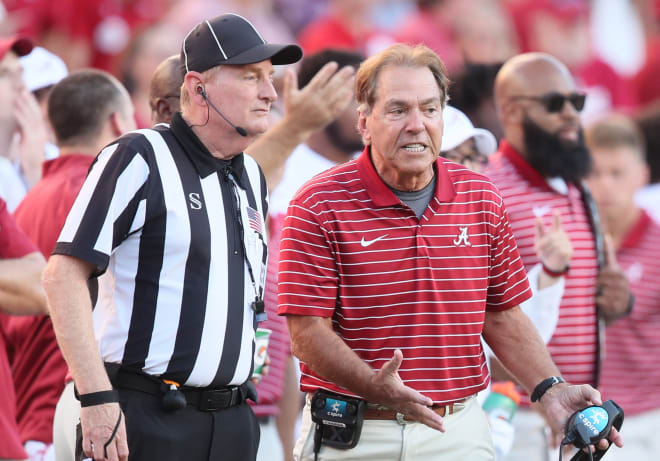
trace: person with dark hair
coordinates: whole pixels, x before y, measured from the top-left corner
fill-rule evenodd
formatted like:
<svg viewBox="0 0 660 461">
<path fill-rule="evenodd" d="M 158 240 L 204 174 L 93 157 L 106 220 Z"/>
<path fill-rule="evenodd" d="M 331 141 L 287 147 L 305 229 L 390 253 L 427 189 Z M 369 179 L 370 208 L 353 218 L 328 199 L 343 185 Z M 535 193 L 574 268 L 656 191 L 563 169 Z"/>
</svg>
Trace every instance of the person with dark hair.
<svg viewBox="0 0 660 461">
<path fill-rule="evenodd" d="M 302 59 L 297 84 L 313 97 L 327 91 L 321 83 L 325 80 L 329 69 L 346 69 L 332 76 L 338 82 L 329 85 L 336 87 L 331 99 L 344 101 L 343 106 L 338 105 L 328 123 L 319 124 L 293 151 L 284 164 L 281 181 L 272 190 L 269 205 L 269 258 L 264 299 L 269 319 L 262 326 L 271 330 L 268 351 L 271 361 L 269 372 L 258 385 L 259 401 L 253 408 L 259 418 L 262 431 L 258 460 L 270 461 L 291 459 L 294 440 L 294 424 L 300 412 L 300 403 L 294 359 L 291 355 L 289 334 L 285 318 L 277 315 L 277 269 L 279 262 L 280 237 L 288 204 L 298 188 L 314 175 L 326 169 L 349 160 L 363 147 L 356 127 L 357 121 L 356 105 L 352 93 L 352 69 L 356 69 L 364 58 L 360 54 L 341 50 L 325 50 Z M 313 114 L 317 109 L 311 107 L 306 111 L 309 115 L 308 125 L 315 118 Z M 279 431 L 280 439 L 272 435 L 275 422 Z M 299 124 L 289 128 L 293 131 L 302 129 Z M 284 447 L 284 458 L 278 457 Z M 345 91 L 346 97 L 340 96 Z"/>
<path fill-rule="evenodd" d="M 443 133 L 442 113 L 446 103 L 448 81 L 441 59 L 427 47 L 396 44 L 364 61 L 355 76 L 359 131 L 366 146 L 359 158 L 316 175 L 297 192 L 288 208 L 281 239 L 278 290 L 279 314 L 287 316 L 293 352 L 302 362 L 301 390 L 310 393 L 303 417 L 303 430 L 294 452 L 299 459 L 394 459 L 427 460 L 448 459 L 493 460 L 494 453 L 488 422 L 473 396 L 489 384 L 489 374 L 480 340 L 482 335 L 502 362 L 531 392 L 534 388 L 557 431 L 562 428 L 573 411 L 591 403 L 601 404 L 599 392 L 589 386 L 573 386 L 544 379 L 558 373 L 540 337 L 519 306 L 531 293 L 499 192 L 486 177 L 438 157 Z M 362 418 L 341 430 L 332 425 L 342 418 L 347 423 Z M 621 435 L 613 433 L 611 439 L 621 445 Z"/>
<path fill-rule="evenodd" d="M 543 262 L 543 276 L 548 283 L 562 275 L 565 279 L 565 294 L 560 305 L 557 325 L 547 347 L 563 378 L 569 383 L 598 385 L 601 354 L 599 350 L 599 318 L 611 320 L 626 315 L 631 298 L 623 273 L 615 266 L 607 264 L 603 256 L 598 218 L 583 181 L 592 165 L 584 140 L 579 115 L 585 104 L 585 95 L 577 91 L 574 80 L 565 65 L 552 56 L 541 53 L 525 53 L 509 59 L 500 69 L 495 82 L 495 101 L 505 136 L 497 153 L 491 157 L 485 173 L 501 191 L 523 264 L 527 270 Z M 528 394 L 523 394 L 522 407 L 514 419 L 516 434 L 513 450 L 506 460 L 541 459 L 548 454 L 557 441 L 545 435 L 549 425 L 556 437 L 560 432 L 549 415 L 544 416 L 531 408 Z M 546 228 L 550 228 L 558 215 L 573 247 L 573 255 L 569 265 L 559 259 L 549 262 L 541 258 L 534 243 L 538 217 Z M 601 296 L 605 290 L 611 295 Z"/>
<path fill-rule="evenodd" d="M 36 244 L 46 259 L 51 255 L 70 209 L 99 150 L 118 136 L 135 128 L 132 103 L 125 88 L 111 74 L 95 70 L 80 70 L 66 77 L 52 88 L 48 106 L 49 116 L 60 153 L 59 157 L 44 162 L 42 179 L 31 189 L 15 212 L 16 222 Z M 14 352 L 12 362 L 14 384 L 17 390 L 18 422 L 27 451 L 32 452 L 39 445 L 44 453 L 53 443 L 53 423 L 56 404 L 62 394 L 68 369 L 57 344 L 50 318 L 46 316 L 11 318 L 7 326 Z M 73 396 L 72 382 L 65 396 Z M 74 423 L 70 426 L 72 438 L 75 430 Z"/>
<path fill-rule="evenodd" d="M 108 144 L 98 155 L 67 218 L 44 275 L 54 329 L 63 354 L 71 370 L 81 406 L 77 459 L 140 460 L 255 460 L 259 439 L 258 422 L 246 399 L 257 400 L 251 383 L 256 326 L 264 317 L 263 291 L 267 257 L 265 216 L 268 208 L 265 179 L 255 160 L 242 151 L 269 127 L 269 111 L 277 96 L 272 83 L 273 65 L 293 64 L 303 56 L 298 45 L 268 44 L 247 19 L 235 14 L 226 14 L 198 23 L 183 39 L 180 60 L 186 71 L 181 93 L 181 112 L 175 113 L 170 124 L 129 133 Z M 88 279 L 98 280 L 98 296 L 91 302 Z"/>
<path fill-rule="evenodd" d="M 465 113 L 476 126 L 490 131 L 499 140 L 502 136 L 502 130 L 496 113 L 494 98 L 494 83 L 495 77 L 502 64 L 489 64 L 467 63 L 460 74 L 452 78 L 452 84 L 449 89 L 450 101 L 457 108 Z"/>
<path fill-rule="evenodd" d="M 626 447 L 607 456 L 608 461 L 648 460 L 656 458 L 660 445 L 656 429 L 660 423 L 660 374 L 657 367 L 648 365 L 655 362 L 660 351 L 660 339 L 658 335 L 660 328 L 660 296 L 660 224 L 652 219 L 648 213 L 635 204 L 635 192 L 648 182 L 649 169 L 645 162 L 645 143 L 641 131 L 630 118 L 620 115 L 611 115 L 587 127 L 585 137 L 594 164 L 588 183 L 602 218 L 603 226 L 612 241 L 607 262 L 618 265 L 626 275 L 635 298 L 635 307 L 628 316 L 608 323 L 605 336 L 605 356 L 600 383 L 603 396 L 616 402 L 625 410 Z M 611 296 L 606 291 L 601 296 Z"/>
<path fill-rule="evenodd" d="M 173 55 L 161 62 L 155 70 L 150 83 L 149 96 L 149 103 L 151 110 L 151 121 L 153 124 L 164 123 L 170 123 L 172 118 L 175 113 L 180 111 L 180 89 L 183 82 L 183 75 L 179 55 Z"/>
</svg>

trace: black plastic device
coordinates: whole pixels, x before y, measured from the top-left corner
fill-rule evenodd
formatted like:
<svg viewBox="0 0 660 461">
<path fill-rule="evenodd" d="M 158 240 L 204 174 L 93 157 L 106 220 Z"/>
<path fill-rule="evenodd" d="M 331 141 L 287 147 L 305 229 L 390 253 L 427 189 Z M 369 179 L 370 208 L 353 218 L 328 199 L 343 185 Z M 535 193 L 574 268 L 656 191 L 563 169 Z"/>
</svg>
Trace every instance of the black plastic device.
<svg viewBox="0 0 660 461">
<path fill-rule="evenodd" d="M 316 458 L 322 444 L 341 449 L 349 449 L 355 447 L 359 440 L 366 406 L 366 402 L 361 399 L 333 393 L 318 389 L 313 396 L 311 403 L 311 414 L 312 420 L 316 425 L 315 429 L 314 450 Z"/>
<path fill-rule="evenodd" d="M 585 461 L 590 460 L 595 461 L 600 460 L 609 448 L 603 450 L 597 447 L 598 442 L 603 439 L 608 437 L 612 427 L 620 431 L 624 418 L 624 410 L 612 400 L 608 400 L 601 406 L 593 405 L 577 411 L 569 418 L 566 428 L 566 435 L 562 441 L 561 446 L 572 444 L 581 450 L 571 458 L 571 461 Z M 591 445 L 596 446 L 595 451 L 592 452 Z M 562 455 L 560 447 L 560 461 Z"/>
</svg>

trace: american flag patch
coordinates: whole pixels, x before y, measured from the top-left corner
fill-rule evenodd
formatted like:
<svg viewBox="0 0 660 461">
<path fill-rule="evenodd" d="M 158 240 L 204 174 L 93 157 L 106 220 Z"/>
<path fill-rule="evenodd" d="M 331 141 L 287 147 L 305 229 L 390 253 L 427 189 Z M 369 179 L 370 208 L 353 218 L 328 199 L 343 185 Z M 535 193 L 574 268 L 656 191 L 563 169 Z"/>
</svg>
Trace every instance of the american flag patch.
<svg viewBox="0 0 660 461">
<path fill-rule="evenodd" d="M 254 231 L 262 235 L 263 235 L 262 223 L 262 219 L 260 213 L 256 210 L 248 206 L 247 207 L 247 214 L 249 223 L 249 227 Z"/>
</svg>

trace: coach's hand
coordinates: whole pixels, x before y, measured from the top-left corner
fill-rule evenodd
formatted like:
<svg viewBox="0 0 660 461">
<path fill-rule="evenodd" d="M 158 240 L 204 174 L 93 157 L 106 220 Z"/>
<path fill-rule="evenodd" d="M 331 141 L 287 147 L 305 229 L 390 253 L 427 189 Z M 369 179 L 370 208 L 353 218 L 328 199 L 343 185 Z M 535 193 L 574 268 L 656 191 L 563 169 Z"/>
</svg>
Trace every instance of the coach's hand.
<svg viewBox="0 0 660 461">
<path fill-rule="evenodd" d="M 589 385 L 570 385 L 563 383 L 552 386 L 541 398 L 540 403 L 546 414 L 546 418 L 552 429 L 553 433 L 558 434 L 565 435 L 565 426 L 570 416 L 575 412 L 588 406 L 595 405 L 602 405 L 600 392 Z M 623 447 L 623 437 L 613 426 L 607 439 L 619 447 Z M 606 449 L 609 445 L 608 441 L 604 439 L 597 444 L 600 449 Z"/>
<path fill-rule="evenodd" d="M 418 421 L 434 429 L 444 432 L 445 430 L 442 417 L 429 408 L 433 404 L 432 400 L 412 388 L 405 385 L 397 372 L 403 360 L 403 353 L 397 349 L 394 353 L 392 359 L 385 363 L 382 368 L 373 375 L 372 383 L 373 394 L 366 396 L 368 401 L 386 406 L 393 410 L 403 414 L 410 419 Z"/>
<path fill-rule="evenodd" d="M 127 440 L 125 422 L 123 415 L 118 429 L 113 438 L 112 436 L 121 411 L 120 407 L 118 403 L 109 403 L 105 404 L 92 406 L 81 408 L 80 418 L 81 422 L 83 439 L 83 452 L 89 457 L 95 460 L 122 461 L 127 461 L 129 455 Z M 105 451 L 103 446 L 112 438 Z"/>
</svg>

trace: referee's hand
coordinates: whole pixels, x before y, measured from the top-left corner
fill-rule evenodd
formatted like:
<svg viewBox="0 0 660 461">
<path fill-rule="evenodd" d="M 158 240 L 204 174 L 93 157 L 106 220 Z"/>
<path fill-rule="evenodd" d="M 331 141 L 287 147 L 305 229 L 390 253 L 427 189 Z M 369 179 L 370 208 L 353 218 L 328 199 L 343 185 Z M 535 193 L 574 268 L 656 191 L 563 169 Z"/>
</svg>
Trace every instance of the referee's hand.
<svg viewBox="0 0 660 461">
<path fill-rule="evenodd" d="M 92 406 L 81 408 L 81 413 L 80 415 L 83 439 L 82 447 L 85 455 L 95 460 L 122 461 L 127 461 L 129 452 L 128 449 L 125 422 L 123 415 L 116 433 L 113 438 L 112 436 L 121 411 L 120 407 L 118 403 L 109 403 L 105 404 Z M 110 442 L 104 449 L 104 447 L 109 440 Z"/>
<path fill-rule="evenodd" d="M 443 418 L 431 409 L 433 401 L 416 390 L 404 384 L 397 372 L 404 358 L 401 350 L 397 349 L 390 360 L 384 364 L 382 368 L 373 375 L 371 386 L 373 393 L 366 397 L 369 402 L 383 405 L 402 414 L 408 418 L 422 423 L 434 429 L 445 432 Z"/>
</svg>

